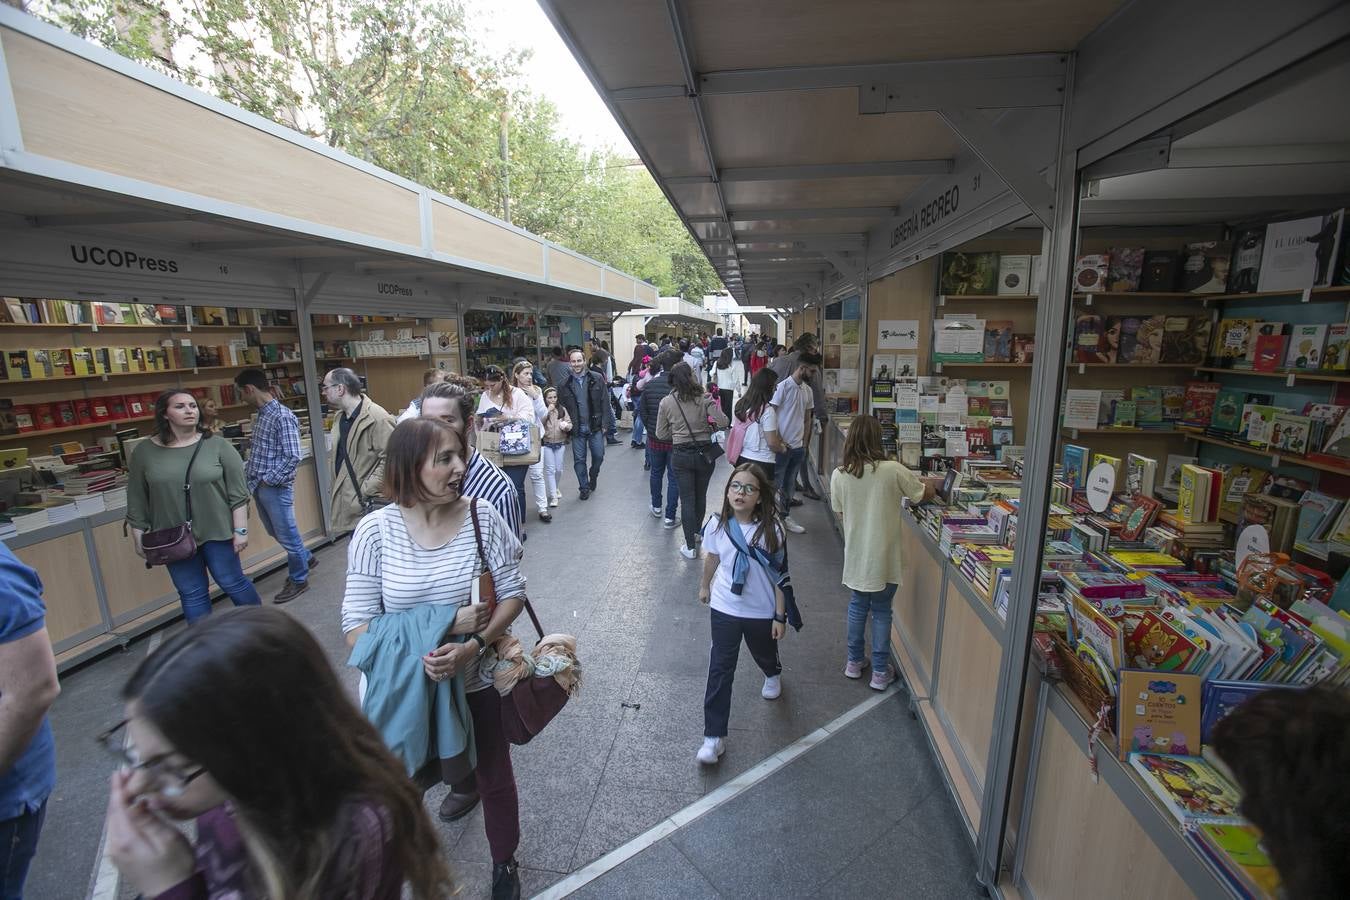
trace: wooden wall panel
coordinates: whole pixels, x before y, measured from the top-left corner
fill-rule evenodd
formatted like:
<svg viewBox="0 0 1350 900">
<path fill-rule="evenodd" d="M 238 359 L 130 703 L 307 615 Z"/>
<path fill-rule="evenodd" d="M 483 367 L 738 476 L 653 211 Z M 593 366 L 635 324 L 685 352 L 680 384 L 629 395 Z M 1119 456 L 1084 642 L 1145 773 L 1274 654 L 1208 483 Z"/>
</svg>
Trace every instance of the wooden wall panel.
<svg viewBox="0 0 1350 900">
<path fill-rule="evenodd" d="M 601 267 L 566 253 L 550 250 L 548 277 L 550 283 L 558 283 L 599 294 L 601 289 Z"/>
<path fill-rule="evenodd" d="M 543 279 L 543 247 L 539 242 L 511 229 L 438 201 L 432 201 L 433 247 L 438 252 Z"/>
<path fill-rule="evenodd" d="M 942 568 L 940 563 L 932 557 L 912 527 L 901 527 L 901 552 L 906 564 L 905 577 L 893 603 L 894 621 L 903 632 L 914 659 L 922 674 L 926 691 L 937 649 L 937 634 L 939 618 L 939 594 L 942 584 Z"/>
<path fill-rule="evenodd" d="M 956 732 L 956 737 L 977 777 L 983 779 L 992 732 L 1001 647 L 954 584 L 947 587 L 943 625 L 940 666 L 938 675 L 937 702 Z"/>
<path fill-rule="evenodd" d="M 25 146 L 28 152 L 222 201 L 413 246 L 421 246 L 418 194 L 408 189 L 16 32 L 0 29 Z"/>
<path fill-rule="evenodd" d="M 99 606 L 90 562 L 83 531 L 77 531 L 38 544 L 20 548 L 14 551 L 16 557 L 39 572 L 43 585 L 43 596 L 47 608 L 46 625 L 52 643 L 57 644 L 98 625 L 104 620 Z"/>
<path fill-rule="evenodd" d="M 129 613 L 157 600 L 167 598 L 171 602 L 178 602 L 175 589 L 165 567 L 146 568 L 142 560 L 135 554 L 130 536 L 123 537 L 121 522 L 112 522 L 93 528 L 94 541 L 108 599 L 109 609 L 114 621 L 120 623 Z"/>
</svg>

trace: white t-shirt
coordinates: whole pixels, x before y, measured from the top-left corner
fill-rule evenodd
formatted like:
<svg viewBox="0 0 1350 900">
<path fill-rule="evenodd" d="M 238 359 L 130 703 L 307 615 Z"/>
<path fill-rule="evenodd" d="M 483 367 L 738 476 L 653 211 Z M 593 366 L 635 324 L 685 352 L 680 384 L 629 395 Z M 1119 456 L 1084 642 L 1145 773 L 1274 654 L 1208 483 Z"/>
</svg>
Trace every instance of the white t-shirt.
<svg viewBox="0 0 1350 900">
<path fill-rule="evenodd" d="M 791 377 L 779 380 L 771 403 L 778 415 L 778 433 L 785 444 L 790 448 L 797 448 L 803 445 L 805 425 L 805 412 L 813 408 L 812 388 L 806 383 L 799 384 Z"/>
<path fill-rule="evenodd" d="M 770 447 L 764 435 L 764 431 L 776 431 L 778 418 L 772 405 L 765 405 L 757 421 L 753 418 L 747 423 L 742 450 L 742 458 L 767 463 L 774 463 L 777 455 Z"/>
<path fill-rule="evenodd" d="M 737 549 L 731 539 L 722 528 L 720 518 L 714 515 L 706 523 L 703 530 L 703 549 L 720 557 L 710 590 L 710 607 L 724 614 L 743 618 L 773 619 L 776 609 L 774 586 L 764 566 L 750 557 L 746 581 L 742 593 L 738 596 L 731 590 Z M 748 541 L 754 538 L 759 524 L 741 527 Z M 766 546 L 762 538 L 755 542 L 762 547 Z M 780 546 L 785 538 L 779 529 Z"/>
</svg>

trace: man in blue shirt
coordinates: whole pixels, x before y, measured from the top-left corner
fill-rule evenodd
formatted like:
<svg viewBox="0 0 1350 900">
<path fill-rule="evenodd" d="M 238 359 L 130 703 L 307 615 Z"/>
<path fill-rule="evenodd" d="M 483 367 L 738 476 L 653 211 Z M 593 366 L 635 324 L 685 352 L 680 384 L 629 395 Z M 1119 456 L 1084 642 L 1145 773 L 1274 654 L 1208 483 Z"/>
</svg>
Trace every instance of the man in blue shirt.
<svg viewBox="0 0 1350 900">
<path fill-rule="evenodd" d="M 265 375 L 260 369 L 246 369 L 235 376 L 235 383 L 243 401 L 257 409 L 245 471 L 248 487 L 255 499 L 259 516 L 265 529 L 288 553 L 288 580 L 274 599 L 275 604 L 285 603 L 307 590 L 308 570 L 316 563 L 316 557 L 305 547 L 295 522 L 293 486 L 297 467 L 302 457 L 298 419 L 292 411 L 272 395 Z"/>
<path fill-rule="evenodd" d="M 54 742 L 46 713 L 60 691 L 50 639 L 47 632 L 41 582 L 36 572 L 18 560 L 4 544 L 0 544 L 0 900 L 22 897 L 24 884 L 45 816 L 47 800 L 55 784 Z"/>
<path fill-rule="evenodd" d="M 605 445 L 604 430 L 608 398 L 603 376 L 588 369 L 583 352 L 575 348 L 569 355 L 570 375 L 558 388 L 558 401 L 566 410 L 574 426 L 571 439 L 574 469 L 579 482 L 580 500 L 586 500 L 596 490 L 600 468 L 604 459 Z M 589 469 L 587 465 L 588 450 L 591 458 Z"/>
</svg>

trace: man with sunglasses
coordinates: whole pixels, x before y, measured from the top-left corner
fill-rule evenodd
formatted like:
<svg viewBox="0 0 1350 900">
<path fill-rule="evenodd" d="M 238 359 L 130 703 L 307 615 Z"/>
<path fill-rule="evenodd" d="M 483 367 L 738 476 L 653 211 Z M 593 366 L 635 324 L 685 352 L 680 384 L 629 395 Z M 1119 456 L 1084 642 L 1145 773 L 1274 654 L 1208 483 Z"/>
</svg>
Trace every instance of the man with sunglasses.
<svg viewBox="0 0 1350 900">
<path fill-rule="evenodd" d="M 22 898 L 24 883 L 41 832 L 48 798 L 55 784 L 54 738 L 46 714 L 60 691 L 50 639 L 46 627 L 41 582 L 36 572 L 18 560 L 4 544 L 0 544 L 0 898 Z"/>
</svg>

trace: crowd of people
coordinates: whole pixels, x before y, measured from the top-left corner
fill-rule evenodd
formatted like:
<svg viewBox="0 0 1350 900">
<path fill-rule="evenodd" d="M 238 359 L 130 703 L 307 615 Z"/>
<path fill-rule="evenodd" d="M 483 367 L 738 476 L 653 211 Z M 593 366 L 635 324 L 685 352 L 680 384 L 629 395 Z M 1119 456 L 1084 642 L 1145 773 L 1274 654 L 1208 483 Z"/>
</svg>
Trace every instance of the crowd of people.
<svg viewBox="0 0 1350 900">
<path fill-rule="evenodd" d="M 422 796 L 437 783 L 447 788 L 435 815 L 450 823 L 481 807 L 491 859 L 493 898 L 519 898 L 520 812 L 506 714 L 514 701 L 502 685 L 515 620 L 528 606 L 523 559 L 530 499 L 545 524 L 563 499 L 565 449 L 571 448 L 579 502 L 596 493 L 607 447 L 617 444 L 618 422 L 632 415 L 631 447 L 644 450 L 651 514 L 681 532 L 680 556 L 703 563 L 689 578 L 711 619 L 700 765 L 716 765 L 726 749 L 734 675 L 742 642 L 764 675 L 761 697 L 776 701 L 784 691 L 780 644 L 789 627 L 803 628 L 789 569 L 789 541 L 806 530 L 791 513 L 812 497 L 809 447 L 825 416 L 816 336 L 802 334 L 789 349 L 762 337 L 721 334 L 691 338 L 638 336 L 627 374 L 617 376 L 607 347 L 555 349 L 541 372 L 526 358 L 471 378 L 428 370 L 421 393 L 396 417 L 372 400 L 356 372 L 338 367 L 325 373 L 320 392 L 331 409 L 329 520 L 350 537 L 339 625 L 361 675 L 358 703 L 348 698 L 315 638 L 282 610 L 264 605 L 241 565 L 250 502 L 287 555 L 287 580 L 273 601 L 281 605 L 306 591 L 314 559 L 295 525 L 293 485 L 302 450 L 297 417 L 271 395 L 263 372 L 249 369 L 235 378 L 242 397 L 257 410 L 248 461 L 208 426 L 191 393 L 166 390 L 155 405 L 155 434 L 131 454 L 127 518 L 135 550 L 147 563 L 166 564 L 189 625 L 144 659 L 123 689 L 123 720 L 99 738 L 116 762 L 107 811 L 107 852 L 132 887 L 146 897 L 443 898 L 456 891 Z M 0 844 L 9 853 L 0 869 L 0 899 L 20 896 L 55 780 L 53 738 L 45 714 L 59 692 L 37 575 L 0 544 Z M 877 420 L 859 415 L 848 430 L 841 466 L 829 474 L 829 498 L 845 536 L 842 581 L 852 598 L 838 620 L 848 640 L 842 675 L 884 692 L 896 677 L 890 663 L 891 603 L 904 574 L 897 508 L 931 498 L 936 486 L 885 455 Z M 1234 755 L 1258 743 L 1266 758 L 1278 758 L 1283 707 L 1264 710 L 1272 725 L 1228 728 Z M 533 453 L 502 455 L 512 424 L 526 426 Z M 580 679 L 574 643 L 553 667 L 573 689 Z M 240 609 L 212 616 L 207 573 Z M 711 515 L 704 507 L 712 484 L 723 485 Z M 498 435 L 496 463 L 486 455 L 488 432 Z M 1345 722 L 1344 695 L 1328 717 Z M 195 819 L 193 843 L 176 826 Z"/>
</svg>

